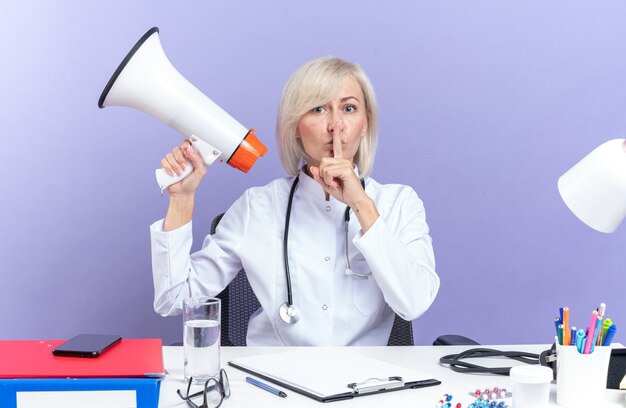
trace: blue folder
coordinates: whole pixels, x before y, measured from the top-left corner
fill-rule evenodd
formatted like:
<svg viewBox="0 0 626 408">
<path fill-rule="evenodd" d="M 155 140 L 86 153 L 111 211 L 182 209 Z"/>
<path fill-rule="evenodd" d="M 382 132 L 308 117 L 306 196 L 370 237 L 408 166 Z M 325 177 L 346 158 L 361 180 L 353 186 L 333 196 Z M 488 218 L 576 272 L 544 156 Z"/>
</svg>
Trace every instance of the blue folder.
<svg viewBox="0 0 626 408">
<path fill-rule="evenodd" d="M 17 407 L 17 394 L 20 393 L 22 398 L 29 393 L 41 392 L 72 391 L 76 392 L 83 391 L 135 391 L 137 408 L 157 408 L 158 404 L 160 388 L 160 378 L 139 378 L 53 378 L 21 379 L 0 379 L 0 399 L 2 408 L 12 408 Z M 70 405 L 73 393 L 64 393 L 63 399 Z M 106 395 L 99 394 L 92 397 L 102 403 Z M 77 397 L 82 394 L 82 398 L 90 395 L 86 393 L 76 393 Z"/>
</svg>

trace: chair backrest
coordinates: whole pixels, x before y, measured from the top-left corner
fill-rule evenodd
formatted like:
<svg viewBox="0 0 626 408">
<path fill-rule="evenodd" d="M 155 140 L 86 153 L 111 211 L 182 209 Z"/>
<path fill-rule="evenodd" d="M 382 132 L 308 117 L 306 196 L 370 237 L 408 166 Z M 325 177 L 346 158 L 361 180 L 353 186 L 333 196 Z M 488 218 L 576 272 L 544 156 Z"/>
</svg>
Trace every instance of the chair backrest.
<svg viewBox="0 0 626 408">
<path fill-rule="evenodd" d="M 261 307 L 261 306 L 249 283 L 244 270 L 242 269 L 233 280 L 217 297 L 221 299 L 222 303 L 221 308 L 221 346 L 246 346 L 246 341 L 248 322 L 252 314 Z M 210 233 L 214 234 L 217 226 L 225 213 L 220 213 L 212 220 Z"/>
<path fill-rule="evenodd" d="M 414 342 L 412 326 L 412 322 L 404 320 L 400 316 L 396 314 L 388 342 L 387 346 L 413 346 Z"/>
<path fill-rule="evenodd" d="M 221 308 L 221 346 L 245 346 L 247 332 L 248 322 L 252 314 L 261 307 L 249 283 L 244 270 L 242 269 L 233 280 L 217 297 L 221 299 L 222 303 Z M 410 346 L 414 345 L 412 326 L 410 321 L 403 320 L 400 316 L 396 315 L 394 321 L 388 342 L 388 346 Z M 214 218 L 211 224 L 210 234 L 214 234 L 217 226 L 225 213 L 221 213 Z"/>
</svg>

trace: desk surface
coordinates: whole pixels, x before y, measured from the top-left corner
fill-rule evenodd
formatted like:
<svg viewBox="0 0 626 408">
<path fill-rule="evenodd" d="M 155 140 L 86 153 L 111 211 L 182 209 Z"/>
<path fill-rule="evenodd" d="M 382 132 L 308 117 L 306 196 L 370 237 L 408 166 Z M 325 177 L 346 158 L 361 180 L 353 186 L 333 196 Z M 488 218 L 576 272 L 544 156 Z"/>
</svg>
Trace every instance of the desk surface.
<svg viewBox="0 0 626 408">
<path fill-rule="evenodd" d="M 498 386 L 511 390 L 511 382 L 508 376 L 457 373 L 444 366 L 439 365 L 438 361 L 441 356 L 459 352 L 469 347 L 451 346 L 415 346 L 413 347 L 351 347 L 347 350 L 398 365 L 408 367 L 431 375 L 443 383 L 439 386 L 406 390 L 357 398 L 350 400 L 329 403 L 331 407 L 375 407 L 392 406 L 433 407 L 446 393 L 454 395 L 454 405 L 460 401 L 464 408 L 475 399 L 467 393 L 478 388 L 483 389 Z M 232 395 L 222 406 L 226 408 L 247 407 L 253 406 L 316 407 L 328 406 L 297 393 L 287 390 L 288 398 L 280 398 L 249 384 L 245 380 L 246 373 L 227 365 L 228 361 L 235 358 L 260 354 L 280 353 L 297 348 L 264 347 L 222 347 L 222 365 L 226 370 L 230 380 Z M 176 394 L 177 389 L 184 389 L 186 385 L 183 379 L 183 347 L 164 347 L 165 366 L 170 375 L 162 382 L 159 407 L 171 407 L 183 408 L 187 405 Z M 624 407 L 625 391 L 606 390 L 606 403 L 598 405 L 604 407 Z M 520 350 L 538 353 L 548 348 L 548 345 L 507 345 L 505 346 L 483 346 L 500 350 Z M 508 366 L 520 364 L 512 360 L 501 358 L 473 359 L 474 363 L 490 366 Z M 555 394 L 556 386 L 551 384 L 551 406 L 557 407 Z M 506 403 L 511 407 L 511 398 Z"/>
</svg>

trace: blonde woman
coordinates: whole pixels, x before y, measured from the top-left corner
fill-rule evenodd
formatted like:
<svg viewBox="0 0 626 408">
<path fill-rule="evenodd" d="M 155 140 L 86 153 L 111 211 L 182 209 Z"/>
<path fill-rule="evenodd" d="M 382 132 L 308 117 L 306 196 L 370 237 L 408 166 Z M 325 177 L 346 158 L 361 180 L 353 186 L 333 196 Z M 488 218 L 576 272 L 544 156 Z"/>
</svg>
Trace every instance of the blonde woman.
<svg viewBox="0 0 626 408">
<path fill-rule="evenodd" d="M 226 212 L 215 234 L 207 236 L 200 251 L 190 254 L 192 243 L 192 219 L 196 190 L 206 171 L 204 165 L 186 141 L 162 159 L 162 167 L 171 174 L 181 174 L 187 158 L 195 169 L 189 176 L 168 188 L 170 202 L 166 217 L 151 226 L 153 271 L 155 288 L 154 309 L 163 316 L 181 314 L 183 299 L 192 296 L 216 296 L 243 268 L 262 307 L 249 318 L 247 345 L 305 346 L 342 345 L 386 345 L 396 313 L 406 320 L 416 319 L 428 309 L 438 292 L 439 282 L 423 204 L 413 189 L 403 185 L 381 185 L 370 177 L 377 145 L 377 107 L 371 82 L 359 66 L 334 57 L 324 57 L 305 64 L 292 75 L 283 91 L 277 119 L 277 139 L 282 163 L 288 175 L 264 186 L 248 189 Z"/>
</svg>

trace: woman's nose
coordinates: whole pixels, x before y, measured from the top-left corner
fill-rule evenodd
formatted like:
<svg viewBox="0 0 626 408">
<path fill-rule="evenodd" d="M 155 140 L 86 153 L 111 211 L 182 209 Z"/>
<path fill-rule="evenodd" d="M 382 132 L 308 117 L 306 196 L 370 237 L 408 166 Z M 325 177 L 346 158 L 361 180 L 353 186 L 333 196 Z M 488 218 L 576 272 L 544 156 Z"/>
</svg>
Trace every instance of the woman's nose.
<svg viewBox="0 0 626 408">
<path fill-rule="evenodd" d="M 328 129 L 329 133 L 340 132 L 343 130 L 343 120 L 332 117 L 329 123 Z"/>
</svg>

